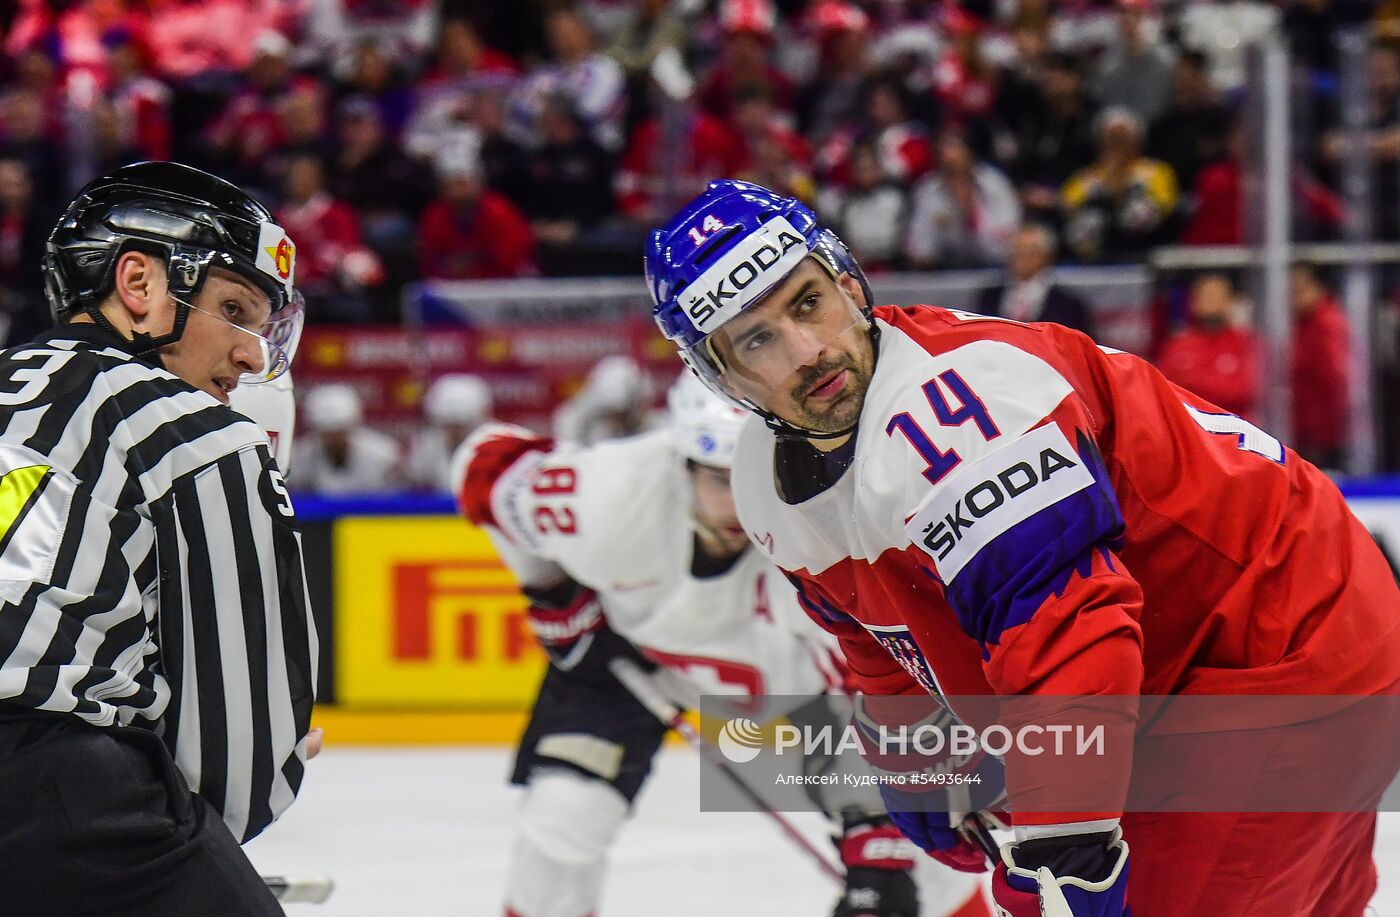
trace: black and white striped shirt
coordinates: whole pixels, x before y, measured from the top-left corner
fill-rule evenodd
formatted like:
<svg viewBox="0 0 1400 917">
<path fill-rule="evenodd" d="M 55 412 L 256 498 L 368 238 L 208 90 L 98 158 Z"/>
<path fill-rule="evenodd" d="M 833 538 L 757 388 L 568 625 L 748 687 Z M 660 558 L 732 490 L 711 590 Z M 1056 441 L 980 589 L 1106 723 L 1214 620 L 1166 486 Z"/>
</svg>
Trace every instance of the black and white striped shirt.
<svg viewBox="0 0 1400 917">
<path fill-rule="evenodd" d="M 55 328 L 39 341 L 0 353 L 0 705 L 70 713 L 96 726 L 143 725 L 160 733 L 191 787 L 214 805 L 239 841 L 251 839 L 290 805 L 301 783 L 316 673 L 317 647 L 293 510 L 266 438 L 258 427 L 211 396 L 130 355 L 127 342 L 91 323 Z"/>
</svg>

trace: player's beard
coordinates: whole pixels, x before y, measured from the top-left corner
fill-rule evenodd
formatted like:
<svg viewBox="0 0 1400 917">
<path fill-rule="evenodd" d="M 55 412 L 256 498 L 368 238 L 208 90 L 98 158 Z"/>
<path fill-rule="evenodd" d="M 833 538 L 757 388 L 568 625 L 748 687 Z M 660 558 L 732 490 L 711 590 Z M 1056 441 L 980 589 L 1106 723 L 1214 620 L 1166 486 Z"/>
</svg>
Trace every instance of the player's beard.
<svg viewBox="0 0 1400 917">
<path fill-rule="evenodd" d="M 728 531 L 729 526 L 719 522 L 702 519 L 699 514 L 693 514 L 692 519 L 692 526 L 705 553 L 714 559 L 721 560 L 736 556 L 748 546 L 748 539 L 746 535 L 741 537 Z"/>
<path fill-rule="evenodd" d="M 798 380 L 791 390 L 792 402 L 798 415 L 795 425 L 819 433 L 841 433 L 852 429 L 857 423 L 869 383 L 868 371 L 859 366 L 853 357 L 849 354 L 800 371 Z M 847 372 L 844 390 L 828 403 L 818 406 L 809 397 L 813 388 L 841 369 Z"/>
</svg>

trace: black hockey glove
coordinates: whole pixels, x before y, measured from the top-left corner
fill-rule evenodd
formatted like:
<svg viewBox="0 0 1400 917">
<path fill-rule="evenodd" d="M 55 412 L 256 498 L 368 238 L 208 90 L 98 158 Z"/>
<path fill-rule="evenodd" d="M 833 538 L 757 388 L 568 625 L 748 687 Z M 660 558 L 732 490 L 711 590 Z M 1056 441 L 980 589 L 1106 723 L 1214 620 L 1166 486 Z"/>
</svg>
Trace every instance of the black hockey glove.
<svg viewBox="0 0 1400 917">
<path fill-rule="evenodd" d="M 846 887 L 832 917 L 917 917 L 919 909 L 917 892 L 912 873 L 919 852 L 917 847 L 903 836 L 887 817 L 862 815 L 844 817 L 843 834 L 837 841 L 842 862 L 846 868 Z"/>
</svg>

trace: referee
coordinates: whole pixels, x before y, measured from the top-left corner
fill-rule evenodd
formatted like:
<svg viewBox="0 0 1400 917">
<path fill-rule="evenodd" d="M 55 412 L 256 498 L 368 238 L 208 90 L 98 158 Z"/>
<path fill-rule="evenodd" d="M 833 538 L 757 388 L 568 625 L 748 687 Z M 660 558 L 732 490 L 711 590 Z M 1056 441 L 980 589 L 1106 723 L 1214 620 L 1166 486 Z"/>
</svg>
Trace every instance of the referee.
<svg viewBox="0 0 1400 917">
<path fill-rule="evenodd" d="M 292 506 L 262 430 L 226 405 L 233 386 L 272 379 L 286 370 L 300 330 L 301 306 L 293 286 L 295 248 L 264 207 L 239 189 L 204 172 L 171 163 L 142 163 L 118 169 L 84 187 L 49 237 L 44 264 L 46 293 L 57 326 L 35 341 L 0 353 L 0 911 L 7 915 L 173 917 L 282 914 L 240 848 L 290 805 L 302 781 L 318 651 Z"/>
</svg>

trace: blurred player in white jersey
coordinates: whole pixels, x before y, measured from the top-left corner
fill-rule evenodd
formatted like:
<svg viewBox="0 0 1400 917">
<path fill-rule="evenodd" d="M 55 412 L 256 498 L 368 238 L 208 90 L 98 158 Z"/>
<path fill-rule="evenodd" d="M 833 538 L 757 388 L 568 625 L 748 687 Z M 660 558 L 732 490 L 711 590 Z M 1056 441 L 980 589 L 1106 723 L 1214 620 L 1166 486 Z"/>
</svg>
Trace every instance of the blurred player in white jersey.
<svg viewBox="0 0 1400 917">
<path fill-rule="evenodd" d="M 475 375 L 454 373 L 439 377 L 429 388 L 422 402 L 427 425 L 414 434 L 409 444 L 407 471 L 410 482 L 416 486 L 439 491 L 450 491 L 453 487 L 450 474 L 450 460 L 457 447 L 477 428 L 490 419 L 493 405 L 491 391 L 485 380 Z"/>
<path fill-rule="evenodd" d="M 293 488 L 333 495 L 393 491 L 401 488 L 400 451 L 395 439 L 363 425 L 363 410 L 359 396 L 351 386 L 337 383 L 317 386 L 305 396 L 302 414 L 306 429 L 297 446 L 295 458 L 296 472 L 290 478 Z"/>
<path fill-rule="evenodd" d="M 605 440 L 633 435 L 655 427 L 655 419 L 648 410 L 649 391 L 646 377 L 639 365 L 628 356 L 613 355 L 604 358 L 592 367 L 581 390 L 557 410 L 554 420 L 554 435 L 558 441 L 591 445 Z"/>
<path fill-rule="evenodd" d="M 230 393 L 230 407 L 257 423 L 268 436 L 273 456 L 284 476 L 289 473 L 296 414 L 292 374 L 289 370 L 274 380 L 256 385 L 240 385 Z"/>
<path fill-rule="evenodd" d="M 607 853 L 646 775 L 666 729 L 612 675 L 607 665 L 619 655 L 651 670 L 676 701 L 693 705 L 701 694 L 819 696 L 840 679 L 840 663 L 822 634 L 806 620 L 791 584 L 749 544 L 729 494 L 728 469 L 744 414 L 722 402 L 688 373 L 669 392 L 671 418 L 667 429 L 589 447 L 554 443 L 517 427 L 489 424 L 466 442 L 452 463 L 461 509 L 473 522 L 486 528 L 531 599 L 530 620 L 551 661 L 520 749 L 512 781 L 527 787 L 507 890 L 507 917 L 583 917 L 597 913 Z M 960 875 L 916 890 L 909 851 L 884 815 L 849 808 L 833 815 L 848 885 L 835 910 L 837 917 L 912 917 L 916 913 L 970 917 L 987 913 L 975 881 Z"/>
</svg>

